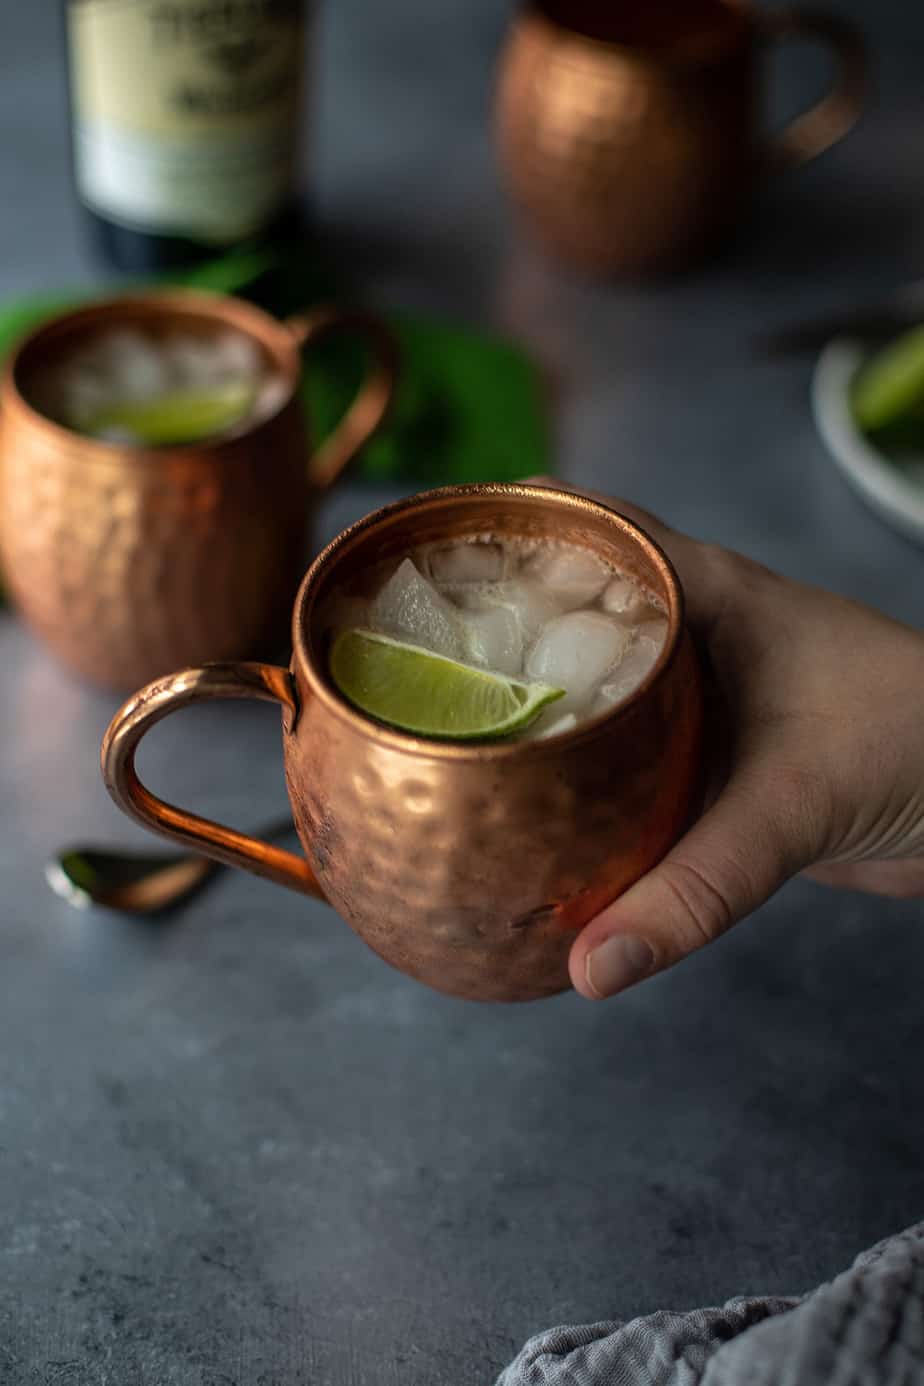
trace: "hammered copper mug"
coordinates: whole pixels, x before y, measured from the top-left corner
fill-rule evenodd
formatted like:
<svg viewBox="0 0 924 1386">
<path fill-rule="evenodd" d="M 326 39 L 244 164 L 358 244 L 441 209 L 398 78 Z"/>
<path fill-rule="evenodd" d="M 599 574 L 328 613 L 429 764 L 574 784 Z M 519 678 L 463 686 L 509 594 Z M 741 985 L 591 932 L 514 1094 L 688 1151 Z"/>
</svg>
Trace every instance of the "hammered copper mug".
<svg viewBox="0 0 924 1386">
<path fill-rule="evenodd" d="M 58 316 L 29 335 L 9 360 L 0 388 L 0 561 L 10 593 L 28 623 L 67 667 L 95 683 L 123 690 L 184 664 L 272 652 L 284 643 L 291 603 L 306 561 L 313 504 L 379 426 L 387 409 L 395 377 L 395 350 L 390 333 L 378 320 L 327 305 L 283 323 L 241 300 L 182 289 L 102 301 Z M 143 447 L 88 438 L 61 425 L 37 407 L 49 377 L 72 352 L 104 333 L 126 327 L 156 338 L 180 331 L 186 336 L 207 337 L 231 330 L 249 337 L 278 386 L 279 399 L 269 411 L 212 438 L 182 446 Z M 301 352 L 334 332 L 363 335 L 372 348 L 374 364 L 334 434 L 311 456 L 299 392 Z"/>
<path fill-rule="evenodd" d="M 495 119 L 499 154 L 511 193 L 540 240 L 560 258 L 592 273 L 644 272 L 685 267 L 721 238 L 741 215 L 759 177 L 771 170 L 800 164 L 817 156 L 845 134 L 862 109 L 866 84 L 865 47 L 856 30 L 843 19 L 811 9 L 759 10 L 737 0 L 528 0 L 509 34 L 500 62 Z M 758 130 L 759 59 L 768 42 L 804 37 L 830 47 L 840 69 L 833 87 L 819 103 L 769 138 Z"/>
<path fill-rule="evenodd" d="M 261 664 L 222 664 L 184 670 L 140 689 L 116 714 L 102 742 L 102 774 L 115 803 L 141 824 L 196 851 L 330 902 L 371 948 L 393 966 L 435 988 L 464 998 L 513 1001 L 543 997 L 567 988 L 569 947 L 582 925 L 659 860 L 685 825 L 698 777 L 702 708 L 699 666 L 685 625 L 681 587 L 667 556 L 635 524 L 596 500 L 532 485 L 487 484 L 445 488 L 387 506 L 346 530 L 319 555 L 303 579 L 293 612 L 291 669 Z M 624 704 L 554 739 L 460 744 L 422 739 L 381 725 L 356 710 L 338 694 L 327 674 L 325 642 L 316 616 L 320 605 L 373 564 L 405 554 L 419 544 L 485 531 L 504 537 L 550 537 L 576 544 L 621 567 L 661 599 L 668 616 L 667 642 L 651 674 Z M 290 800 L 304 858 L 161 802 L 139 781 L 134 764 L 136 748 L 149 728 L 175 710 L 195 701 L 247 697 L 277 702 L 282 706 L 283 757 Z"/>
</svg>

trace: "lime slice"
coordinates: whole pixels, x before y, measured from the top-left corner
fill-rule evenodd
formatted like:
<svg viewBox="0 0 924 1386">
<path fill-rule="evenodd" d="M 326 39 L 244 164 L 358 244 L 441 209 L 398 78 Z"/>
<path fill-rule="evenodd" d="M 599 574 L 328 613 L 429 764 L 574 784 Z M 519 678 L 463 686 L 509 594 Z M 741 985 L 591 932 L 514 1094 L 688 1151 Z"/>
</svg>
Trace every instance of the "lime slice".
<svg viewBox="0 0 924 1386">
<path fill-rule="evenodd" d="M 860 428 L 866 431 L 875 431 L 896 421 L 924 398 L 924 325 L 903 334 L 861 368 L 854 383 L 852 399 L 854 416 Z"/>
<path fill-rule="evenodd" d="M 251 407 L 255 396 L 255 385 L 249 381 L 235 381 L 207 390 L 185 390 L 168 393 L 145 401 L 126 401 L 110 406 L 94 415 L 83 425 L 83 432 L 97 436 L 112 430 L 126 431 L 140 444 L 152 446 L 193 442 L 224 431 L 244 416 Z"/>
<path fill-rule="evenodd" d="M 459 663 L 416 646 L 365 630 L 341 630 L 334 642 L 330 658 L 330 672 L 336 686 L 352 704 L 379 720 L 414 734 L 453 740 L 501 737 L 526 727 L 545 705 L 563 696 L 565 690 L 538 683 L 526 683 Z"/>
</svg>

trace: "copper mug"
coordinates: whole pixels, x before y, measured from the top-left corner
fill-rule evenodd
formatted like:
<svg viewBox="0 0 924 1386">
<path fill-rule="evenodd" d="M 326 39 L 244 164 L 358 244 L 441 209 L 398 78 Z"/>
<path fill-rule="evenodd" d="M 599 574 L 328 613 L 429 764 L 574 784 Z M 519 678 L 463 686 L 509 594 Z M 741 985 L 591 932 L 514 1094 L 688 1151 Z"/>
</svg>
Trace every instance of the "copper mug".
<svg viewBox="0 0 924 1386">
<path fill-rule="evenodd" d="M 644 272 L 682 267 L 697 258 L 734 224 L 762 172 L 811 160 L 847 133 L 862 108 L 867 79 L 863 40 L 845 20 L 813 10 L 758 10 L 732 0 L 653 0 L 612 4 L 591 0 L 532 0 L 514 23 L 501 58 L 495 116 L 499 154 L 513 198 L 546 246 L 565 261 L 590 272 Z M 816 40 L 831 48 L 840 68 L 834 88 L 815 106 L 769 139 L 757 131 L 758 51 L 770 41 L 801 37 Z"/>
<path fill-rule="evenodd" d="M 633 522 L 595 500 L 534 485 L 481 484 L 440 489 L 392 504 L 347 529 L 320 554 L 303 578 L 292 617 L 293 658 L 290 669 L 262 664 L 221 664 L 184 670 L 140 689 L 115 715 L 102 742 L 102 774 L 115 803 L 143 826 L 201 853 L 330 902 L 371 948 L 394 967 L 441 991 L 468 999 L 515 1001 L 548 996 L 569 986 L 567 957 L 578 929 L 657 862 L 675 840 L 687 818 L 697 781 L 702 717 L 701 683 L 677 576 L 663 551 Z M 650 675 L 626 703 L 554 739 L 456 744 L 421 739 L 379 724 L 348 705 L 330 682 L 317 614 L 320 604 L 371 565 L 429 542 L 486 531 L 506 537 L 551 537 L 585 547 L 633 576 L 661 599 L 669 618 L 665 648 Z M 290 802 L 304 858 L 160 801 L 139 781 L 134 765 L 136 748 L 150 726 L 193 701 L 246 696 L 281 704 L 283 755 Z"/>
<path fill-rule="evenodd" d="M 171 290 L 103 301 L 58 316 L 29 335 L 9 359 L 0 388 L 0 563 L 12 597 L 29 624 L 66 666 L 93 682 L 123 690 L 184 664 L 268 653 L 284 642 L 291 603 L 302 573 L 314 500 L 337 477 L 379 425 L 387 409 L 395 377 L 395 352 L 390 333 L 377 320 L 328 305 L 282 323 L 241 299 L 184 290 Z M 178 331 L 201 338 L 231 329 L 250 338 L 279 384 L 280 400 L 271 412 L 205 441 L 170 447 L 129 446 L 85 437 L 57 423 L 38 408 L 43 382 L 74 349 L 115 328 L 134 328 L 156 338 Z M 332 333 L 360 333 L 373 347 L 374 364 L 335 433 L 311 456 L 298 389 L 302 352 Z"/>
</svg>

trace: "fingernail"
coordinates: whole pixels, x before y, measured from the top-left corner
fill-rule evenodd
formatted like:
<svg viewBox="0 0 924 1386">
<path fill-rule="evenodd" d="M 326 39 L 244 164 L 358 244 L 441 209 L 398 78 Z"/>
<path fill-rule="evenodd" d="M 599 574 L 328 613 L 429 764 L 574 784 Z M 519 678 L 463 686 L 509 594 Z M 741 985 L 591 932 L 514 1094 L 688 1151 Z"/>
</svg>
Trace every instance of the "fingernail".
<svg viewBox="0 0 924 1386">
<path fill-rule="evenodd" d="M 614 935 L 595 948 L 586 958 L 585 973 L 588 986 L 598 997 L 603 998 L 614 995 L 648 975 L 654 963 L 654 953 L 646 940 L 628 935 Z"/>
</svg>

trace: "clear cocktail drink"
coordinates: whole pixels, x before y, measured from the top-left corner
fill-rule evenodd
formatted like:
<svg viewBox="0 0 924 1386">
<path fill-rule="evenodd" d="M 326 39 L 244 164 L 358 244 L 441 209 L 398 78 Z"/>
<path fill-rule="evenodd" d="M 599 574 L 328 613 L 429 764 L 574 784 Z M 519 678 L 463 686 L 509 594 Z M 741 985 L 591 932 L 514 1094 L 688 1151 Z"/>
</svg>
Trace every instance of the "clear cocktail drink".
<svg viewBox="0 0 924 1386">
<path fill-rule="evenodd" d="M 328 604 L 322 621 L 335 642 L 343 631 L 364 631 L 527 686 L 544 685 L 559 692 L 510 734 L 545 737 L 563 733 L 621 703 L 637 689 L 655 665 L 665 641 L 668 617 L 659 600 L 632 578 L 576 544 L 478 534 L 452 543 L 432 544 L 366 570 L 353 590 L 338 592 Z M 374 712 L 376 707 L 347 681 L 340 681 L 335 660 L 332 673 L 344 693 L 365 710 Z M 430 674 L 426 661 L 417 661 L 423 677 Z M 407 679 L 415 678 L 415 665 L 408 664 Z"/>
</svg>

